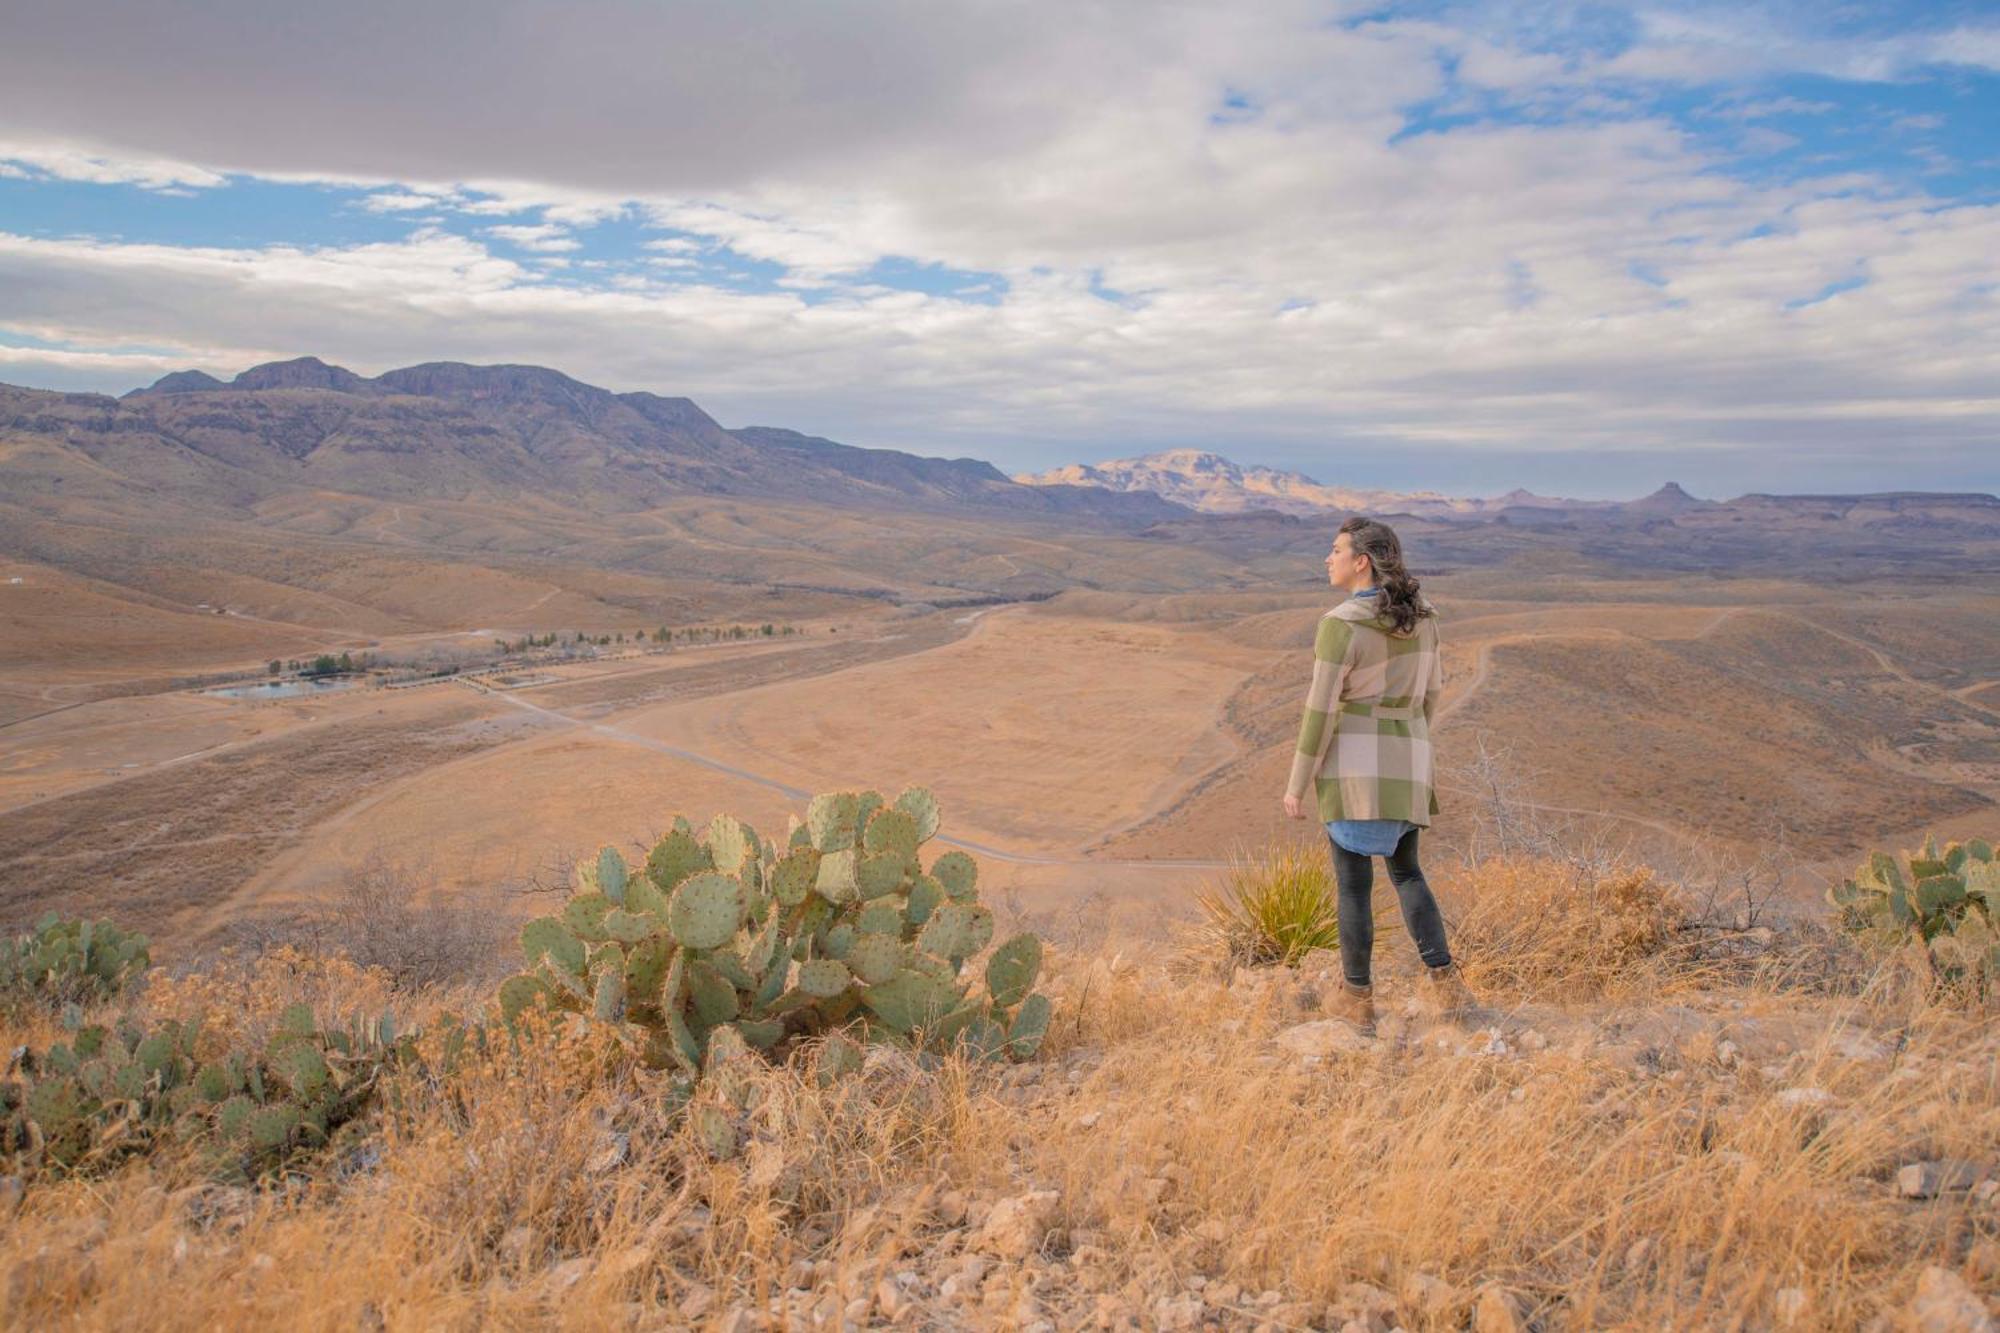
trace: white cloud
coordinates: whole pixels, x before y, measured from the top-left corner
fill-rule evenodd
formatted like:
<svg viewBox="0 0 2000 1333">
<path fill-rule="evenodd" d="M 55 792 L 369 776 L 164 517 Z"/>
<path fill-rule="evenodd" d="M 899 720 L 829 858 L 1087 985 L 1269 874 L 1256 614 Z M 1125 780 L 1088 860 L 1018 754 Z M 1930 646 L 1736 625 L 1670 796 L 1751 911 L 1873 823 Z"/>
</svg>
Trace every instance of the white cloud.
<svg viewBox="0 0 2000 1333">
<path fill-rule="evenodd" d="M 10 175 L 22 176 L 21 166 L 59 179 L 104 184 L 131 184 L 162 191 L 175 187 L 213 188 L 228 183 L 224 175 L 188 162 L 149 155 L 67 144 L 59 141 L 0 141 L 0 166 L 14 165 Z"/>
<path fill-rule="evenodd" d="M 390 191 L 370 195 L 359 202 L 365 211 L 380 213 L 407 212 L 436 208 L 446 201 L 441 196 L 400 191 Z"/>
<path fill-rule="evenodd" d="M 1304 463 L 1328 439 L 1475 449 L 1857 449 L 1889 437 L 1943 457 L 2000 420 L 1995 210 L 1900 195 L 1864 175 L 1760 187 L 1725 175 L 1715 154 L 1637 98 L 1630 77 L 1715 85 L 1776 68 L 1906 71 L 1944 38 L 1890 47 L 1829 43 L 1751 19 L 1651 17 L 1641 47 L 1622 56 L 1554 55 L 1441 20 L 1329 25 L 1320 4 L 1170 5 L 1104 0 L 1031 22 L 978 7 L 889 4 L 800 12 L 775 30 L 735 7 L 586 3 L 551 26 L 502 10 L 479 45 L 454 45 L 443 8 L 407 11 L 393 49 L 372 45 L 372 26 L 307 14 L 281 44 L 254 26 L 217 52 L 196 48 L 214 13 L 177 35 L 137 12 L 137 32 L 164 45 L 140 63 L 111 50 L 53 114 L 49 83 L 0 51 L 0 121 L 109 133 L 113 112 L 149 97 L 148 143 L 163 156 L 199 142 L 212 166 L 364 183 L 375 212 L 438 208 L 455 228 L 529 251 L 519 264 L 436 226 L 386 247 L 231 250 L 0 238 L 0 325 L 75 347 L 177 341 L 201 364 L 236 364 L 214 349 L 314 352 L 367 371 L 437 357 L 542 362 L 603 383 L 689 393 L 723 415 L 947 451 L 1085 448 L 1090 440 L 1262 441 Z M 886 255 L 998 277 L 993 305 L 894 290 L 858 277 Z M 1555 123 L 1469 126 L 1392 140 L 1410 106 L 1452 93 L 1447 58 L 1467 107 L 1498 98 Z M 625 215 L 662 230 L 638 265 L 562 264 L 591 226 Z M 1826 104 L 1722 95 L 1710 113 L 1748 122 L 1737 147 L 1771 149 L 1789 141 L 1753 122 Z M 731 291 L 697 255 L 776 266 L 776 291 Z M 298 55 L 308 35 L 372 77 L 368 99 Z M 226 115 L 216 80 L 270 113 Z M 1859 274 L 1865 286 L 1790 309 Z M 1211 124 L 1227 92 L 1249 104 Z"/>
<path fill-rule="evenodd" d="M 486 233 L 526 249 L 541 252 L 565 252 L 580 249 L 581 245 L 564 227 L 549 224 L 491 226 L 484 229 Z"/>
</svg>

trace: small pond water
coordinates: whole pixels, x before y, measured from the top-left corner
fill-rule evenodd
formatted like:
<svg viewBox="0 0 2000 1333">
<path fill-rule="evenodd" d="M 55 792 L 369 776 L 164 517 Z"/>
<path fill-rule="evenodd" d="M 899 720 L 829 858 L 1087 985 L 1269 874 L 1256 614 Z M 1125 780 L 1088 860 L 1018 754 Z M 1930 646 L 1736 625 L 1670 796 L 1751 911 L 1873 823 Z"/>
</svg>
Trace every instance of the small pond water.
<svg viewBox="0 0 2000 1333">
<path fill-rule="evenodd" d="M 201 691 L 206 695 L 230 698 L 258 700 L 272 700 L 335 692 L 351 688 L 363 683 L 361 677 L 334 677 L 318 679 L 297 679 L 270 681 L 217 688 Z"/>
</svg>

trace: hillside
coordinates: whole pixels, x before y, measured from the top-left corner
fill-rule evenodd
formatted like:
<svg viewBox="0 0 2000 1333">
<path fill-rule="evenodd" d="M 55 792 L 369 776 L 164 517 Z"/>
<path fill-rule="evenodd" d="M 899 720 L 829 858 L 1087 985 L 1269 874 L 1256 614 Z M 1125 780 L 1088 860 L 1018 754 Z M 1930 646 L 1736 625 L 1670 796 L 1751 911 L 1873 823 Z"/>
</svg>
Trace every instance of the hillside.
<svg viewBox="0 0 2000 1333">
<path fill-rule="evenodd" d="M 728 1333 L 788 1329 L 1450 1330 L 1706 1327 L 1988 1330 L 2000 1308 L 2000 1092 L 1991 1019 L 1913 994 L 1903 969 L 1862 954 L 1820 925 L 1718 929 L 1643 870 L 1596 876 L 1559 861 L 1500 860 L 1433 870 L 1480 1005 L 1463 1016 L 1437 1012 L 1386 904 L 1377 947 L 1378 1030 L 1371 1037 L 1321 1015 L 1335 964 L 1320 952 L 1298 967 L 1231 968 L 1198 938 L 1142 952 L 1051 932 L 1039 985 L 1056 1014 L 1037 1057 L 1015 1064 L 878 1047 L 840 1076 L 812 1042 L 775 1061 L 710 1065 L 697 1106 L 733 1105 L 740 1136 L 725 1150 L 676 1108 L 675 1076 L 640 1067 L 588 1016 L 565 1016 L 547 1035 L 468 1046 L 448 1064 L 446 1014 L 492 1015 L 492 970 L 518 954 L 504 934 L 445 934 L 441 917 L 392 908 L 379 926 L 161 979 L 92 1020 L 203 1021 L 203 1042 L 256 1049 L 299 1003 L 321 1023 L 356 1010 L 424 1027 L 380 1107 L 264 1185 L 213 1179 L 213 1159 L 191 1147 L 159 1150 L 118 1167 L 0 1177 L 0 1290 L 20 1327 L 199 1329 L 280 1322 L 300 1328 L 669 1327 Z M 38 1051 L 68 1036 L 50 1014 L 0 1014 L 3 1041 Z M 379 963 L 460 969 L 423 984 L 339 956 L 369 940 Z"/>
</svg>

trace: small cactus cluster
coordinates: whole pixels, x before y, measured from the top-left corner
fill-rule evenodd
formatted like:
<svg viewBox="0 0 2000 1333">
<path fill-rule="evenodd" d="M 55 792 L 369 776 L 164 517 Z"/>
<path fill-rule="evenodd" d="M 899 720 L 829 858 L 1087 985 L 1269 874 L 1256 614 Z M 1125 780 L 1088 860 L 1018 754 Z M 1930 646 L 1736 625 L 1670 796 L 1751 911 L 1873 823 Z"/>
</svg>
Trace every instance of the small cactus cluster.
<svg viewBox="0 0 2000 1333">
<path fill-rule="evenodd" d="M 1041 966 L 1041 943 L 1031 934 L 1017 935 L 996 947 L 984 966 L 984 991 L 972 995 L 960 972 L 992 942 L 993 916 L 976 898 L 977 865 L 964 851 L 948 850 L 925 863 L 920 850 L 938 831 L 938 808 L 930 791 L 912 787 L 890 802 L 875 792 L 816 795 L 781 847 L 729 814 L 717 814 L 700 835 L 681 817 L 637 868 L 610 846 L 579 868 L 577 887 L 560 915 L 531 920 L 520 933 L 530 970 L 505 981 L 498 992 L 502 1016 L 510 1026 L 537 1004 L 590 1016 L 616 1027 L 648 1065 L 699 1078 L 720 1041 L 728 1065 L 740 1048 L 771 1054 L 798 1039 L 853 1026 L 861 1038 L 938 1050 L 957 1047 L 991 1058 L 1030 1059 L 1039 1049 L 1051 1015 L 1047 996 L 1032 993 Z"/>
<path fill-rule="evenodd" d="M 261 1051 L 202 1055 L 198 1024 L 167 1021 L 148 1031 L 134 1024 L 76 1026 L 69 1042 L 56 1044 L 40 1055 L 21 1053 L 8 1081 L 0 1082 L 0 1153 L 28 1170 L 46 1166 L 75 1171 L 102 1164 L 170 1139 L 201 1143 L 209 1152 L 219 1176 L 250 1178 L 284 1166 L 298 1152 L 322 1147 L 353 1134 L 384 1070 L 415 1058 L 414 1036 L 397 1036 L 392 1018 L 353 1021 L 347 1029 L 322 1030 L 307 1006 L 288 1008 Z"/>
<path fill-rule="evenodd" d="M 1874 852 L 1852 877 L 1828 888 L 1828 901 L 1840 911 L 1841 924 L 1851 931 L 1895 942 L 1911 941 L 1922 948 L 1935 980 L 1947 982 L 1969 977 L 1982 994 L 2000 980 L 2000 891 L 2000 863 L 1990 842 L 1980 839 L 1949 843 L 1942 850 L 1931 837 L 1920 850 L 1906 854 L 1903 864 L 1887 853 Z"/>
<path fill-rule="evenodd" d="M 0 993 L 34 996 L 56 1002 L 86 1002 L 116 996 L 138 979 L 151 964 L 145 935 L 123 931 L 107 922 L 63 919 L 51 912 L 40 919 L 32 931 L 9 939 L 0 939 Z"/>
</svg>

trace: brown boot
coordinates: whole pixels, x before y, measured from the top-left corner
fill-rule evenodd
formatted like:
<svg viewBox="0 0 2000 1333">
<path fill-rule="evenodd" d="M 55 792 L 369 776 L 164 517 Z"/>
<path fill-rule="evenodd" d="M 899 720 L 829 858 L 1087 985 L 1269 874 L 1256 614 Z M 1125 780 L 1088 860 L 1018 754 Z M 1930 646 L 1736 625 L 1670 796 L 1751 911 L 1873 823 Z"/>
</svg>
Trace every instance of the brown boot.
<svg viewBox="0 0 2000 1333">
<path fill-rule="evenodd" d="M 1326 1006 L 1329 1018 L 1350 1023 L 1364 1036 L 1371 1037 L 1376 1036 L 1376 1016 L 1374 1007 L 1372 986 L 1356 986 L 1342 978 Z"/>
<path fill-rule="evenodd" d="M 1455 960 L 1440 967 L 1428 968 L 1425 985 L 1426 1007 L 1436 1018 L 1464 1025 L 1476 1025 L 1489 1017 L 1489 1011 L 1479 1004 L 1466 984 L 1459 963 Z"/>
</svg>

